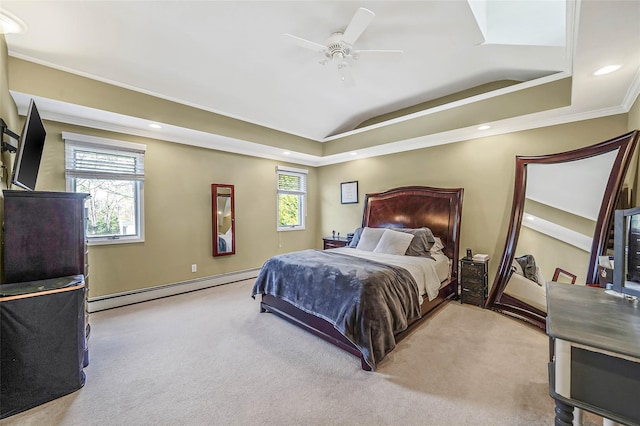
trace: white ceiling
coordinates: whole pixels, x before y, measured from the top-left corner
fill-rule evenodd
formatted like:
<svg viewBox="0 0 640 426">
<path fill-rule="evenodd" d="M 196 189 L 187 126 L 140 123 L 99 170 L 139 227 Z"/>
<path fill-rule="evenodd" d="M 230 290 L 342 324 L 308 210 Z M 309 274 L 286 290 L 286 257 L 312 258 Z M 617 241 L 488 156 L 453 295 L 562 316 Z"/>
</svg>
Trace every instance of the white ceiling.
<svg viewBox="0 0 640 426">
<path fill-rule="evenodd" d="M 524 127 L 626 112 L 640 90 L 640 0 L 563 2 L 550 0 L 469 2 L 462 0 L 428 1 L 22 1 L 2 0 L 1 7 L 22 19 L 28 28 L 24 34 L 6 34 L 10 55 L 188 105 L 321 142 L 349 135 L 361 121 L 494 81 L 515 80 L 531 85 L 560 76 L 573 76 L 572 104 L 568 107 L 509 120 L 493 127 Z M 375 18 L 354 44 L 354 49 L 400 49 L 405 52 L 397 61 L 371 57 L 349 62 L 356 87 L 344 88 L 334 64 L 319 65 L 322 55 L 289 42 L 282 34 L 289 33 L 321 44 L 334 31 L 343 31 L 359 6 L 375 12 Z M 591 74 L 600 67 L 614 63 L 623 65 L 618 72 L 599 78 Z M 106 115 L 58 105 L 69 113 L 95 115 L 97 120 L 110 121 Z M 21 95 L 14 93 L 18 104 L 23 103 Z M 300 162 L 314 163 L 313 157 Z"/>
</svg>

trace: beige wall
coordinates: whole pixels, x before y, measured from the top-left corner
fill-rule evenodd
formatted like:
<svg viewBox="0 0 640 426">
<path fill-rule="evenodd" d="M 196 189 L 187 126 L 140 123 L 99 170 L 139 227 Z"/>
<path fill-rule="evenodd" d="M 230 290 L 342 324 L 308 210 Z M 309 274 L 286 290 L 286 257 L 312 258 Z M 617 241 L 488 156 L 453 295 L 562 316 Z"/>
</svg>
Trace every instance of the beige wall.
<svg viewBox="0 0 640 426">
<path fill-rule="evenodd" d="M 322 155 L 322 146 L 314 141 L 279 131 L 241 121 L 181 104 L 76 75 L 20 59 L 9 57 L 8 70 L 11 77 L 11 89 L 19 92 L 43 97 L 102 110 L 216 134 L 232 138 L 254 142 L 269 146 L 275 146 L 284 150 L 293 150 L 313 155 Z"/>
<path fill-rule="evenodd" d="M 318 246 L 318 209 L 315 197 L 309 197 L 306 231 L 276 232 L 275 169 L 279 162 L 150 139 L 110 133 L 47 121 L 47 139 L 36 190 L 65 191 L 63 131 L 85 134 L 146 144 L 144 197 L 146 242 L 114 245 L 91 246 L 89 250 L 90 276 L 90 297 L 122 292 L 258 267 L 268 258 L 276 254 Z M 235 256 L 212 257 L 212 228 L 211 183 L 234 185 L 235 195 L 236 239 L 237 250 Z M 310 194 L 318 193 L 317 170 L 309 168 L 308 185 Z M 191 273 L 191 264 L 198 264 L 198 273 Z"/>
<path fill-rule="evenodd" d="M 343 235 L 360 225 L 364 194 L 406 185 L 422 185 L 465 188 L 461 241 L 462 251 L 467 247 L 491 255 L 490 278 L 492 282 L 503 247 L 511 205 L 515 156 L 547 154 L 589 145 L 621 134 L 632 128 L 640 127 L 640 109 L 638 101 L 630 113 L 593 120 L 472 140 L 318 168 L 310 168 L 307 227 L 305 231 L 275 232 L 275 168 L 278 162 L 156 140 L 89 129 L 46 121 L 48 134 L 37 190 L 65 191 L 62 130 L 147 144 L 145 196 L 146 243 L 90 247 L 91 297 L 138 289 L 257 267 L 274 254 L 312 247 L 321 247 L 321 237 L 335 230 Z M 211 183 L 234 184 L 236 196 L 237 255 L 217 258 L 211 257 Z M 18 74 L 17 90 L 57 98 L 56 93 L 50 93 L 53 86 L 62 98 L 82 96 L 70 87 L 48 84 L 46 79 Z M 340 182 L 359 181 L 359 204 L 340 205 Z M 5 85 L 0 90 L 2 107 L 13 122 L 18 122 L 16 109 Z M 90 82 L 82 81 L 89 94 L 96 90 L 106 95 L 111 109 L 114 99 L 100 82 L 98 89 Z M 8 75 L 5 39 L 0 54 L 3 85 Z M 219 124 L 236 136 L 242 133 L 242 128 L 222 120 Z M 67 76 L 53 72 L 57 81 L 66 81 Z M 190 273 L 192 263 L 198 264 L 198 273 Z M 272 133 L 266 136 L 276 141 L 279 135 Z M 213 131 L 209 123 L 199 125 Z M 90 95 L 90 105 L 98 101 Z M 20 69 L 26 64 L 16 60 Z M 253 126 L 246 134 L 256 133 Z M 190 120 L 194 118 L 182 117 L 176 120 Z M 129 94 L 113 89 L 123 96 Z"/>
<path fill-rule="evenodd" d="M 627 129 L 627 115 L 619 115 L 604 118 L 466 141 L 440 146 L 323 167 L 319 170 L 321 231 L 327 236 L 333 228 L 341 233 L 352 232 L 361 222 L 364 194 L 407 185 L 423 185 L 439 187 L 463 187 L 465 191 L 463 206 L 461 232 L 461 249 L 470 248 L 475 252 L 490 254 L 490 282 L 493 281 L 504 246 L 511 208 L 516 155 L 539 155 L 560 152 L 597 143 L 625 133 Z M 360 203 L 356 205 L 341 205 L 339 198 L 339 183 L 354 180 L 359 181 Z"/>
<path fill-rule="evenodd" d="M 628 124 L 629 130 L 640 130 L 640 97 L 637 97 L 633 105 L 628 114 Z"/>
</svg>

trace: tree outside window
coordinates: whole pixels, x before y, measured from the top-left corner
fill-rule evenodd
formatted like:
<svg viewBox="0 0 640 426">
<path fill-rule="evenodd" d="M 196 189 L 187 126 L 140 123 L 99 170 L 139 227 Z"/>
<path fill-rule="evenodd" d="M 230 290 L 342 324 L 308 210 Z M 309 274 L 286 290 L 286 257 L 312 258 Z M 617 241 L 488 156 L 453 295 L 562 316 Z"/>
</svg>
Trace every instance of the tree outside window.
<svg viewBox="0 0 640 426">
<path fill-rule="evenodd" d="M 277 226 L 278 230 L 283 230 L 304 229 L 305 223 L 304 201 L 306 193 L 306 186 L 307 170 L 278 168 L 277 173 L 277 195 L 278 213 Z"/>
<path fill-rule="evenodd" d="M 146 149 L 145 145 L 124 141 L 120 141 L 63 132 L 65 143 L 65 172 L 68 191 L 86 193 L 90 195 L 85 204 L 86 220 L 86 233 L 89 244 L 108 244 L 138 242 L 144 242 L 144 160 Z"/>
<path fill-rule="evenodd" d="M 136 214 L 135 201 L 136 185 L 134 181 L 95 179 L 87 179 L 77 178 L 76 183 L 76 191 L 92 194 L 86 203 L 87 213 L 87 236 L 126 236 L 136 235 Z"/>
</svg>

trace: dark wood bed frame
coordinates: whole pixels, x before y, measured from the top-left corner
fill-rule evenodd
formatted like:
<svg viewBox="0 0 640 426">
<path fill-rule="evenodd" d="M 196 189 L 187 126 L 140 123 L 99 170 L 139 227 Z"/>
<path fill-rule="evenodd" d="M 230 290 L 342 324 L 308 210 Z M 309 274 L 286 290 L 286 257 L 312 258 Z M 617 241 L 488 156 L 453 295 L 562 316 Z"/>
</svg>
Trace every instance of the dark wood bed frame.
<svg viewBox="0 0 640 426">
<path fill-rule="evenodd" d="M 442 283 L 438 297 L 431 301 L 425 300 L 421 307 L 422 318 L 412 323 L 405 331 L 396 335 L 396 342 L 403 338 L 432 311 L 449 299 L 458 298 L 458 275 L 459 237 L 463 196 L 463 188 L 436 188 L 420 186 L 410 186 L 392 189 L 384 192 L 365 195 L 362 226 L 375 227 L 414 228 L 429 227 L 436 236 L 440 237 L 445 247 L 444 252 L 451 261 L 451 277 Z M 361 358 L 362 369 L 370 371 L 371 367 L 365 362 L 360 351 L 329 322 L 299 309 L 282 299 L 271 295 L 262 294 L 260 312 L 272 312 L 335 345 Z"/>
</svg>

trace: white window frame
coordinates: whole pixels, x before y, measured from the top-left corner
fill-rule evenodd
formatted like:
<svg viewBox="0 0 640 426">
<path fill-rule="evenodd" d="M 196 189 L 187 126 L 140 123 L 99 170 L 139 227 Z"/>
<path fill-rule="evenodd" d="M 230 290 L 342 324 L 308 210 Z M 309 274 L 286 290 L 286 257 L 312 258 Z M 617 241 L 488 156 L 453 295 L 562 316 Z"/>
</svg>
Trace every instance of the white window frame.
<svg viewBox="0 0 640 426">
<path fill-rule="evenodd" d="M 277 231 L 287 231 L 302 230 L 306 229 L 306 209 L 308 170 L 283 166 L 276 166 L 276 219 Z M 299 210 L 300 225 L 290 226 L 280 226 L 279 207 L 279 196 L 283 194 L 297 195 L 300 196 L 300 212 Z M 279 179 L 280 175 L 293 175 L 301 177 L 303 185 L 302 191 L 293 191 L 283 190 L 279 188 Z"/>
<path fill-rule="evenodd" d="M 79 177 L 103 179 L 133 180 L 136 184 L 136 225 L 137 234 L 129 236 L 87 236 L 88 245 L 98 245 L 132 243 L 145 242 L 144 209 L 144 158 L 146 150 L 146 145 L 131 142 L 71 133 L 63 132 L 62 137 L 65 143 L 65 171 L 66 189 L 70 192 L 75 192 L 75 179 Z M 125 155 L 129 154 L 137 157 L 139 164 L 134 174 L 124 174 L 109 172 L 76 171 L 72 165 L 73 151 L 77 148 L 102 152 L 108 152 L 120 155 Z"/>
</svg>

